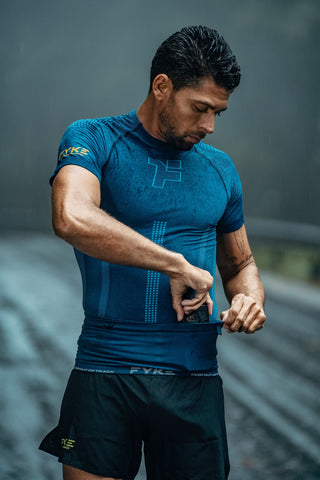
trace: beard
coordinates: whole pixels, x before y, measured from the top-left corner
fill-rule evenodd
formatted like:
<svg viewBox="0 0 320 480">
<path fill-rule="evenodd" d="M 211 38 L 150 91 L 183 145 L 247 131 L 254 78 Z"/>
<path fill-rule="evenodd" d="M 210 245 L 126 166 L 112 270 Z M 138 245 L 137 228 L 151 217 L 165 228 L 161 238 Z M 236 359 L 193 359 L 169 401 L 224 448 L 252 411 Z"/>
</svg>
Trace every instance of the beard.
<svg viewBox="0 0 320 480">
<path fill-rule="evenodd" d="M 164 110 L 160 112 L 159 117 L 161 128 L 161 134 L 165 142 L 180 150 L 184 151 L 188 151 L 194 146 L 194 142 L 191 142 L 185 139 L 189 134 L 179 135 L 176 131 L 175 124 L 176 122 L 173 114 L 172 113 L 172 109 L 169 103 Z M 205 135 L 198 134 L 197 136 L 203 139 Z"/>
</svg>

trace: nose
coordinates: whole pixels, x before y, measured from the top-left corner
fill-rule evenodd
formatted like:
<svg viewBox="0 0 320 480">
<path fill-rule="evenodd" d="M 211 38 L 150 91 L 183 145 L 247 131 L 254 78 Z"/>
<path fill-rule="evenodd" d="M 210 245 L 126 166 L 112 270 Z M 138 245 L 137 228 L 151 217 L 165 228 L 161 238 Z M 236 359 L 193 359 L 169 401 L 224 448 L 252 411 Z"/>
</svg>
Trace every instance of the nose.
<svg viewBox="0 0 320 480">
<path fill-rule="evenodd" d="M 200 126 L 206 134 L 210 134 L 214 132 L 215 114 L 216 113 L 212 112 L 208 113 L 201 119 Z"/>
</svg>

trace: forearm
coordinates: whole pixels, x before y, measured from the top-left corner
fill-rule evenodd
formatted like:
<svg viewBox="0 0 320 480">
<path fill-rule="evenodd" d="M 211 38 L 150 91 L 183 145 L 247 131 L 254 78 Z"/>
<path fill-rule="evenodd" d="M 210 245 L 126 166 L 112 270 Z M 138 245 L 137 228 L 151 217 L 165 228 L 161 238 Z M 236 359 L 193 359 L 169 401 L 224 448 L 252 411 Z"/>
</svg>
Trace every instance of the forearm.
<svg viewBox="0 0 320 480">
<path fill-rule="evenodd" d="M 222 279 L 224 288 L 225 294 L 231 304 L 233 298 L 238 294 L 242 294 L 252 298 L 259 306 L 264 307 L 265 297 L 265 293 L 263 285 L 260 278 L 258 270 L 254 261 L 252 261 L 237 273 L 231 277 L 227 279 Z"/>
<path fill-rule="evenodd" d="M 178 321 L 183 319 L 184 314 L 197 309 L 204 303 L 208 304 L 209 313 L 212 314 L 212 301 L 208 292 L 213 284 L 213 279 L 210 273 L 190 264 L 181 254 L 166 249 L 147 238 L 111 216 L 100 208 L 100 185 L 97 177 L 80 167 L 72 166 L 65 166 L 58 174 L 53 184 L 52 199 L 52 216 L 55 233 L 79 250 L 91 256 L 106 262 L 156 271 L 169 276 L 173 308 L 177 311 Z M 192 299 L 183 299 L 183 295 L 190 286 L 196 293 Z"/>
<path fill-rule="evenodd" d="M 78 201 L 64 212 L 53 207 L 53 224 L 56 234 L 81 251 L 91 256 L 107 262 L 153 270 L 168 274 L 180 271 L 187 262 L 182 255 L 168 250 L 155 243 L 112 217 L 101 209 L 85 201 Z"/>
<path fill-rule="evenodd" d="M 264 305 L 265 295 L 263 286 L 249 246 L 244 225 L 238 230 L 231 233 L 218 236 L 217 253 L 217 262 L 222 280 L 226 296 L 230 303 L 230 308 L 221 313 L 220 317 L 224 323 L 224 327 L 230 332 L 237 332 L 253 333 L 263 327 L 266 317 L 264 311 Z"/>
</svg>

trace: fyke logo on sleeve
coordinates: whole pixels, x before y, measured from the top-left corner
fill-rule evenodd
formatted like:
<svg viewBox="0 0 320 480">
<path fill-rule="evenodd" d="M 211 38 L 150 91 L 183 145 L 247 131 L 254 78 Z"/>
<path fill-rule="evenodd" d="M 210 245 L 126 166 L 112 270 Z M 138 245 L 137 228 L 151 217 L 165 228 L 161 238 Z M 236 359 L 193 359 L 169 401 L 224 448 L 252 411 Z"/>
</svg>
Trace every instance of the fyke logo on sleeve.
<svg viewBox="0 0 320 480">
<path fill-rule="evenodd" d="M 59 156 L 59 159 L 62 159 L 66 157 L 71 155 L 75 155 L 86 156 L 90 151 L 91 150 L 81 147 L 76 147 L 72 146 L 74 147 L 70 147 L 62 151 Z"/>
</svg>

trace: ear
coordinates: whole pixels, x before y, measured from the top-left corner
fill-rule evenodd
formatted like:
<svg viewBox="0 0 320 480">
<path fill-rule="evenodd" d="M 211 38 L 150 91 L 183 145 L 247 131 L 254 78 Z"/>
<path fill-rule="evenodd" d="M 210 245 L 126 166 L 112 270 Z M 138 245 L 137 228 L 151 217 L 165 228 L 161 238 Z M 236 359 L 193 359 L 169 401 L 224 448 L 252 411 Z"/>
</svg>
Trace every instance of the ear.
<svg viewBox="0 0 320 480">
<path fill-rule="evenodd" d="M 152 86 L 152 91 L 155 98 L 160 101 L 168 99 L 172 92 L 173 88 L 172 82 L 166 74 L 159 74 L 154 78 Z"/>
</svg>

